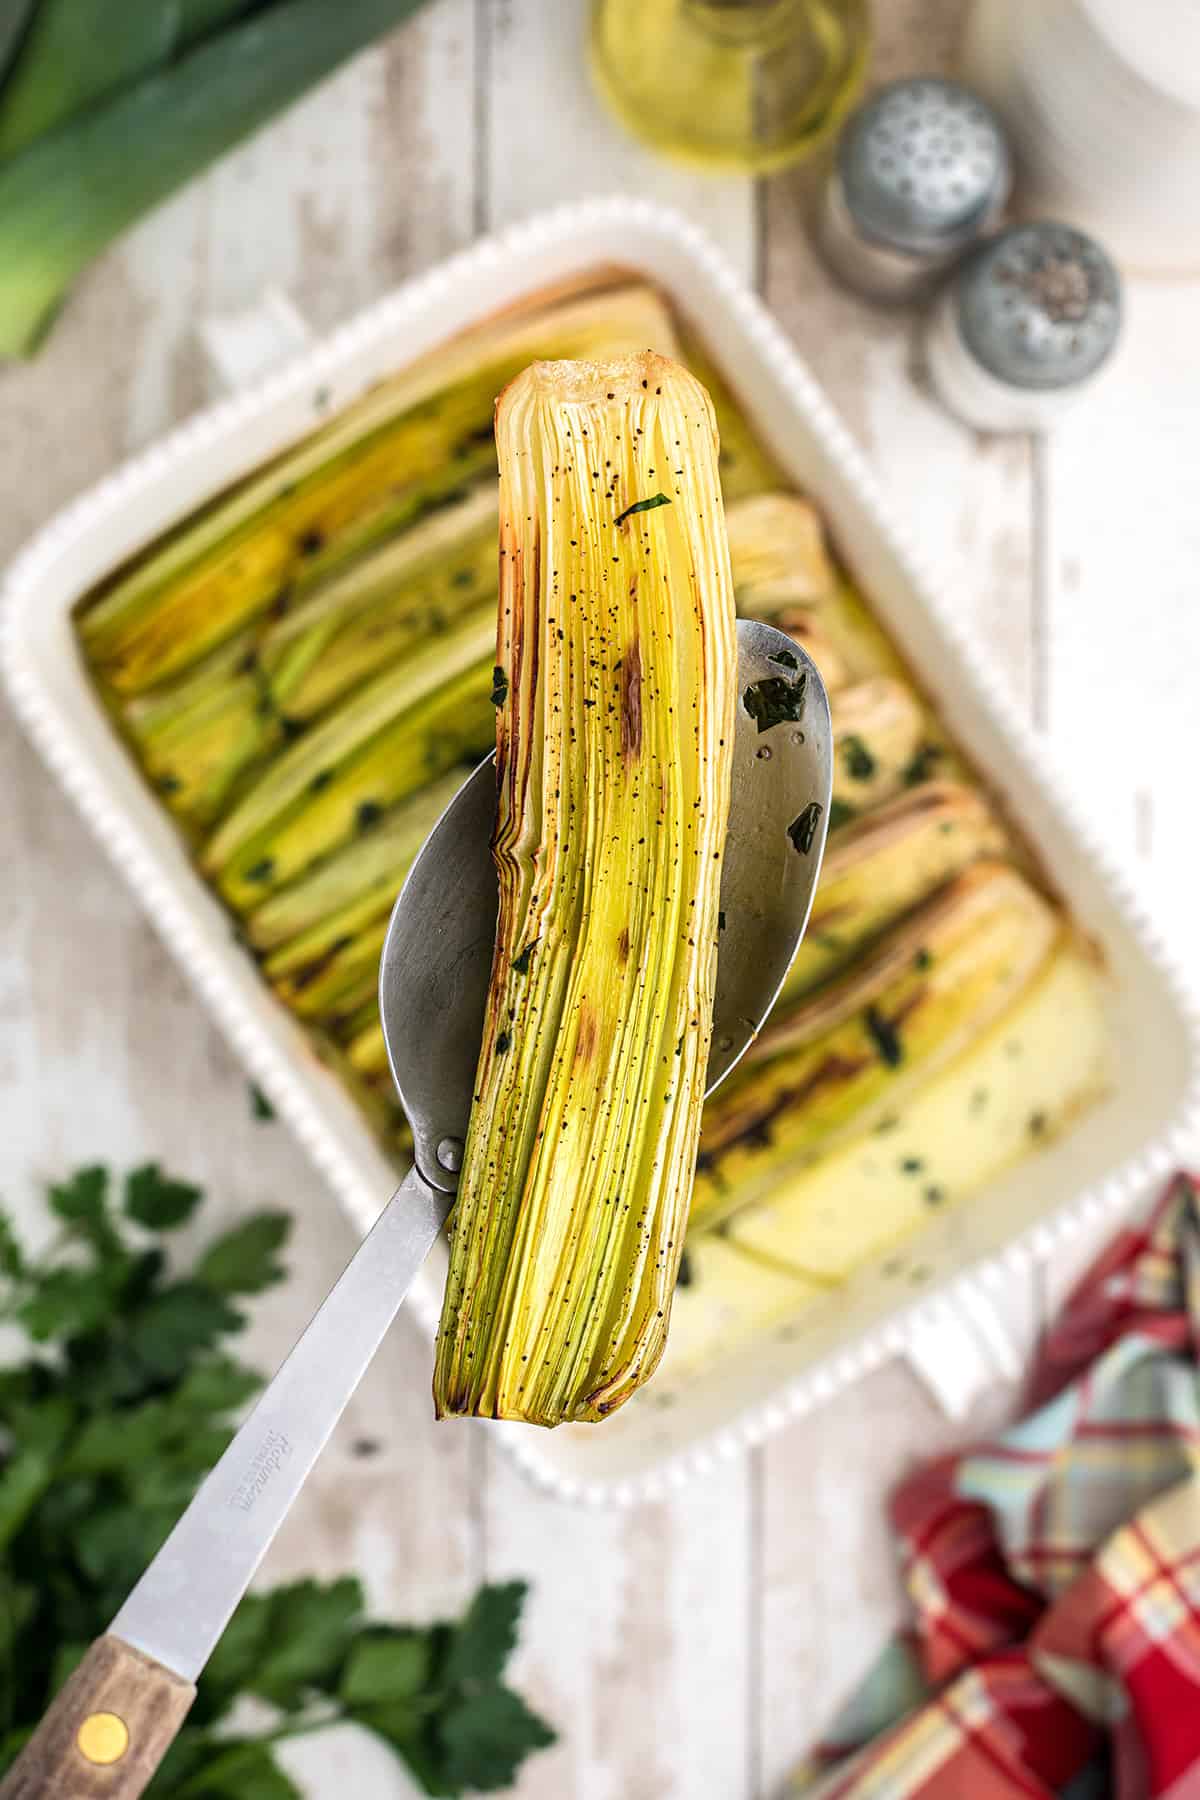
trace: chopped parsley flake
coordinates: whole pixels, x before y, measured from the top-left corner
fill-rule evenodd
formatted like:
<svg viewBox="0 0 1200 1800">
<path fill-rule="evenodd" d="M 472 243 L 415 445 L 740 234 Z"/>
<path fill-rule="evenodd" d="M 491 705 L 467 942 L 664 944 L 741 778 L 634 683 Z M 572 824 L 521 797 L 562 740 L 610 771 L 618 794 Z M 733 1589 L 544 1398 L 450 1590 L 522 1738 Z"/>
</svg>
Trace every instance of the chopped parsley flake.
<svg viewBox="0 0 1200 1800">
<path fill-rule="evenodd" d="M 862 738 L 856 734 L 852 734 L 844 740 L 842 747 L 844 764 L 851 779 L 858 781 L 867 781 L 875 774 L 877 767 L 876 759 Z"/>
<path fill-rule="evenodd" d="M 805 855 L 810 851 L 816 835 L 823 809 L 820 803 L 813 801 L 802 812 L 788 828 L 788 835 L 795 849 Z"/>
<path fill-rule="evenodd" d="M 619 526 L 632 515 L 647 512 L 671 504 L 670 498 L 660 492 L 648 498 L 635 502 L 625 509 L 615 518 L 614 525 Z"/>
<path fill-rule="evenodd" d="M 791 679 L 783 677 L 765 677 L 747 688 L 742 697 L 747 712 L 756 723 L 760 733 L 782 722 L 799 722 L 803 713 L 806 691 L 806 673 L 802 670 L 798 677 Z"/>
<path fill-rule="evenodd" d="M 897 1067 L 903 1060 L 903 1045 L 895 1025 L 873 1006 L 869 1006 L 865 1015 L 865 1024 L 882 1061 L 889 1067 Z"/>
<path fill-rule="evenodd" d="M 902 777 L 905 786 L 917 786 L 930 778 L 944 753 L 939 746 L 932 744 L 925 744 L 920 746 L 904 770 Z"/>
</svg>

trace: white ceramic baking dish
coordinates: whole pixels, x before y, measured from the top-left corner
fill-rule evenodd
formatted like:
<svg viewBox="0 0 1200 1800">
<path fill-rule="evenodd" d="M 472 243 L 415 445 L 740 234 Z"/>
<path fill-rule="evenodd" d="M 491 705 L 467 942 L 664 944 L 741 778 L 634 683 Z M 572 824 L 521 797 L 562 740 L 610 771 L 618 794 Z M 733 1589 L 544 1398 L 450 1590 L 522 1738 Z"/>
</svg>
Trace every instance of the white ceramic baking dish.
<svg viewBox="0 0 1200 1800">
<path fill-rule="evenodd" d="M 810 1307 L 801 1332 L 777 1335 L 661 1403 L 653 1386 L 602 1428 L 493 1427 L 533 1475 L 567 1498 L 627 1502 L 661 1492 L 761 1438 L 893 1353 L 908 1353 L 951 1408 L 991 1369 L 1012 1374 L 1013 1355 L 990 1297 L 1085 1224 L 1128 1203 L 1167 1168 L 1197 1102 L 1200 1037 L 1182 987 L 1125 889 L 1029 746 L 1028 734 L 897 529 L 861 457 L 770 315 L 688 222 L 642 201 L 611 199 L 556 211 L 479 245 L 390 297 L 135 459 L 49 523 L 11 568 L 4 586 L 3 667 L 13 702 L 34 740 L 271 1100 L 296 1132 L 355 1223 L 365 1231 L 392 1189 L 394 1173 L 355 1109 L 235 943 L 228 919 L 195 874 L 167 815 L 144 785 L 90 689 L 74 645 L 69 617 L 76 598 L 124 557 L 379 378 L 499 306 L 596 265 L 624 264 L 661 286 L 701 330 L 781 464 L 820 503 L 840 550 L 936 699 L 948 724 L 1018 817 L 1057 888 L 1106 953 L 1117 1078 L 1112 1096 L 1063 1138 L 928 1226 L 921 1243 L 928 1278 L 919 1301 L 898 1309 L 894 1292 L 867 1272 L 828 1308 Z M 409 1303 L 422 1330 L 433 1329 L 446 1266 L 440 1250 L 431 1257 Z M 265 315 L 215 340 L 229 361 L 255 354 Z"/>
</svg>

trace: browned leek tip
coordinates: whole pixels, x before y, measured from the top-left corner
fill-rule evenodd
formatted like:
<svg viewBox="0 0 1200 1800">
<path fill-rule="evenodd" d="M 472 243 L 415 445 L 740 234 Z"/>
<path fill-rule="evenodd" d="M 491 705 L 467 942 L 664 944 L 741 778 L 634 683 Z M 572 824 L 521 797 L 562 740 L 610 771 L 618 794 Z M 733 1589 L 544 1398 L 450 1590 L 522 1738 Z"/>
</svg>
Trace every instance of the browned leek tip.
<svg viewBox="0 0 1200 1800">
<path fill-rule="evenodd" d="M 495 412 L 500 471 L 500 605 L 496 660 L 498 805 L 494 847 L 500 893 L 496 948 L 473 1110 L 460 1180 L 433 1389 L 439 1414 L 470 1413 L 549 1424 L 605 1418 L 651 1375 L 664 1346 L 691 1191 L 710 1036 L 720 876 L 728 808 L 736 677 L 733 592 L 717 468 L 717 433 L 706 390 L 673 360 L 648 352 L 614 359 L 533 363 L 503 390 Z"/>
</svg>

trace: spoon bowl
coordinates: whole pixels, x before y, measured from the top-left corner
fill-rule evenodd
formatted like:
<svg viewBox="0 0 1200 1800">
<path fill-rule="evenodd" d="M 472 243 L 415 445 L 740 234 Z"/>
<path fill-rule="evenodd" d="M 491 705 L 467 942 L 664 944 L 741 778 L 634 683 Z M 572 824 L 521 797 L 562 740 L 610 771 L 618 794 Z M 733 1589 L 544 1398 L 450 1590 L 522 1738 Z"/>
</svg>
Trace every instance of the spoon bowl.
<svg viewBox="0 0 1200 1800">
<path fill-rule="evenodd" d="M 832 780 L 832 736 L 827 695 L 812 660 L 784 633 L 760 621 L 738 621 L 738 692 L 729 823 L 723 871 L 713 1035 L 707 1074 L 707 1092 L 720 1083 L 744 1053 L 771 1010 L 805 929 L 824 850 Z M 413 1133 L 415 1163 L 427 1182 L 446 1193 L 456 1190 L 482 1035 L 498 908 L 497 878 L 490 847 L 495 811 L 494 756 L 476 768 L 446 809 L 417 858 L 395 905 L 381 957 L 380 1011 L 392 1074 Z"/>
</svg>

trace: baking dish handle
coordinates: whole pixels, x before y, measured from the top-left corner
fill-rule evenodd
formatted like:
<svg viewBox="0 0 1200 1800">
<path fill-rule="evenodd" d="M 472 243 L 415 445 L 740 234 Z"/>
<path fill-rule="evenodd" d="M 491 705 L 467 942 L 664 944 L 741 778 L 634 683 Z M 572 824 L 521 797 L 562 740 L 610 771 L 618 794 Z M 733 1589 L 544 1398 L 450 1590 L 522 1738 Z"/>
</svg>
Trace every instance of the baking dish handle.
<svg viewBox="0 0 1200 1800">
<path fill-rule="evenodd" d="M 312 343 L 311 330 L 287 295 L 277 288 L 267 288 L 249 308 L 215 314 L 199 322 L 198 333 L 211 378 L 218 389 L 230 392 L 245 387 Z"/>
<path fill-rule="evenodd" d="M 1011 1332 L 991 1298 L 978 1283 L 959 1283 L 952 1294 L 939 1297 L 924 1307 L 910 1326 L 903 1351 L 910 1366 L 945 1414 L 953 1420 L 966 1419 L 978 1400 L 998 1385 L 1010 1385 L 1020 1378 L 1024 1360 Z"/>
</svg>

